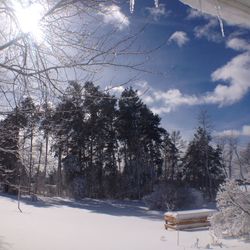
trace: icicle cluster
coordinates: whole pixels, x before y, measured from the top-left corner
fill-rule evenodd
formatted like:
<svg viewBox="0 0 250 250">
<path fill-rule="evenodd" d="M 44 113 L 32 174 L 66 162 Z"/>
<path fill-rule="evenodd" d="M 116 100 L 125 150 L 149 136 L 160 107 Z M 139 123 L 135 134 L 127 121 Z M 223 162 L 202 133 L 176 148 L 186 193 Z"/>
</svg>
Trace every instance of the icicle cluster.
<svg viewBox="0 0 250 250">
<path fill-rule="evenodd" d="M 130 12 L 133 13 L 135 5 L 135 0 L 130 0 Z M 154 0 L 155 7 L 157 7 L 158 9 L 159 5 L 159 0 Z"/>
</svg>

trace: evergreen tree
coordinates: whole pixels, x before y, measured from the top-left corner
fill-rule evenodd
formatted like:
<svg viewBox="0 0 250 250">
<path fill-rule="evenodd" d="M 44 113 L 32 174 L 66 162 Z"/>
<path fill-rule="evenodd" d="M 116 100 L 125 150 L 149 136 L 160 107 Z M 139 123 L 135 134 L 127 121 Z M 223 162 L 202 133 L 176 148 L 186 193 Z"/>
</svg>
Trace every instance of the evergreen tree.
<svg viewBox="0 0 250 250">
<path fill-rule="evenodd" d="M 16 186 L 19 185 L 21 181 L 25 179 L 26 173 L 24 167 L 21 162 L 19 151 L 19 137 L 20 129 L 26 125 L 26 120 L 23 113 L 18 108 L 14 108 L 13 112 L 9 113 L 5 119 L 0 122 L 0 180 L 3 184 L 4 192 L 16 192 L 17 188 Z"/>
<path fill-rule="evenodd" d="M 56 109 L 53 121 L 57 126 L 54 132 L 55 142 L 54 149 L 59 159 L 58 164 L 58 175 L 61 172 L 63 163 L 66 184 L 70 185 L 73 193 L 78 196 L 101 197 L 116 192 L 117 176 L 117 163 L 116 159 L 117 147 L 115 127 L 115 117 L 116 113 L 115 106 L 116 102 L 114 98 L 107 94 L 102 93 L 92 82 L 86 82 L 83 87 L 79 84 L 75 82 L 71 82 L 65 94 Z"/>
<path fill-rule="evenodd" d="M 180 170 L 181 164 L 181 155 L 182 151 L 181 151 L 184 145 L 184 143 L 182 139 L 179 131 L 173 131 L 170 136 L 168 133 L 165 134 L 163 142 L 163 146 L 162 150 L 164 163 L 163 161 L 163 175 L 165 183 L 168 180 L 173 182 L 181 179 L 181 168 Z"/>
<path fill-rule="evenodd" d="M 66 91 L 60 102 L 57 106 L 54 113 L 51 118 L 53 138 L 54 143 L 52 147 L 54 152 L 58 159 L 57 174 L 57 191 L 60 196 L 62 189 L 62 165 L 63 159 L 72 158 L 77 158 L 77 162 L 81 162 L 83 143 L 83 134 L 85 131 L 83 121 L 84 123 L 84 116 L 82 106 L 83 102 L 82 95 L 82 87 L 78 83 L 74 82 L 70 82 L 69 86 Z M 71 171 L 65 172 L 67 181 L 73 181 L 71 174 L 67 175 Z"/>
<path fill-rule="evenodd" d="M 41 120 L 39 128 L 42 132 L 43 130 L 43 137 L 45 140 L 45 148 L 44 167 L 44 185 L 45 183 L 45 182 L 47 174 L 48 163 L 49 147 L 49 139 L 52 133 L 53 128 L 52 125 L 52 119 L 54 112 L 54 110 L 51 104 L 47 102 L 47 99 L 46 102 L 42 105 L 42 109 Z"/>
<path fill-rule="evenodd" d="M 123 179 L 124 191 L 126 189 L 126 196 L 134 198 L 140 198 L 145 194 L 152 191 L 153 185 L 157 175 L 157 170 L 161 169 L 162 161 L 160 153 L 160 148 L 164 131 L 163 129 L 159 127 L 160 123 L 160 119 L 158 115 L 154 115 L 142 102 L 135 91 L 131 88 L 129 88 L 124 90 L 119 101 L 119 107 L 117 127 L 119 137 L 119 141 L 121 145 L 121 151 L 123 158 Z"/>
<path fill-rule="evenodd" d="M 101 100 L 101 105 L 102 109 L 100 115 L 100 119 L 102 123 L 101 130 L 102 128 L 102 133 L 98 138 L 104 142 L 104 146 L 102 150 L 103 172 L 103 177 L 104 179 L 103 188 L 106 196 L 115 197 L 119 194 L 120 185 L 119 187 L 119 180 L 120 174 L 118 170 L 118 143 L 116 125 L 117 114 L 116 105 L 116 101 L 113 97 L 106 93 Z"/>
<path fill-rule="evenodd" d="M 34 139 L 36 130 L 38 126 L 39 119 L 40 119 L 37 108 L 32 98 L 30 97 L 26 97 L 21 103 L 21 110 L 23 114 L 26 123 L 24 128 L 23 129 L 23 147 L 27 147 L 25 143 L 28 139 L 29 141 L 27 144 L 29 149 L 26 155 L 27 155 L 27 161 L 25 161 L 23 156 L 23 163 L 25 166 L 27 170 L 28 174 L 28 185 L 29 193 L 31 192 L 31 188 L 33 179 L 34 171 L 34 160 L 33 156 L 34 146 Z M 27 151 L 26 148 L 25 151 Z"/>
<path fill-rule="evenodd" d="M 189 144 L 185 155 L 183 159 L 184 181 L 193 187 L 201 190 L 205 193 L 211 198 L 213 198 L 219 185 L 224 179 L 223 168 L 222 164 L 221 151 L 218 146 L 215 150 L 210 144 L 211 140 L 210 136 L 202 127 L 198 127 L 193 140 Z"/>
</svg>

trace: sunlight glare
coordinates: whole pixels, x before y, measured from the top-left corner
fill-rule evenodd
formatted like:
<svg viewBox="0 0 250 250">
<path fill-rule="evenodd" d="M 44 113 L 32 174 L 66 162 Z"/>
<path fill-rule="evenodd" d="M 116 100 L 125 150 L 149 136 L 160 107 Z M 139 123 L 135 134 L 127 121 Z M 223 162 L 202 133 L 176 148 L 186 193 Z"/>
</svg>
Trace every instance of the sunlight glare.
<svg viewBox="0 0 250 250">
<path fill-rule="evenodd" d="M 43 37 L 42 26 L 41 28 L 40 21 L 42 16 L 43 10 L 42 5 L 38 4 L 32 4 L 26 7 L 24 7 L 20 4 L 16 3 L 14 6 L 15 12 L 19 27 L 23 33 L 28 33 L 33 36 L 31 37 L 37 41 L 41 41 Z"/>
</svg>

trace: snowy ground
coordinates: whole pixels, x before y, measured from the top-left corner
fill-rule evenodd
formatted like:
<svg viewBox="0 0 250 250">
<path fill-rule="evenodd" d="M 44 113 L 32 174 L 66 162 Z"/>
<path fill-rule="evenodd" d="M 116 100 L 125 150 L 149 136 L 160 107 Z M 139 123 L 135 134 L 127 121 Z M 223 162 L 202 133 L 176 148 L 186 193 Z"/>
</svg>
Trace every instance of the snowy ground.
<svg viewBox="0 0 250 250">
<path fill-rule="evenodd" d="M 166 231 L 164 227 L 163 214 L 155 211 L 149 211 L 139 202 L 131 202 L 105 201 L 85 199 L 81 202 L 77 202 L 72 200 L 57 198 L 47 198 L 37 202 L 32 202 L 26 199 L 22 204 L 23 213 L 20 213 L 17 208 L 17 201 L 12 197 L 0 196 L 0 249 L 3 250 L 165 250 L 194 249 L 196 240 L 199 239 L 199 249 L 207 249 L 206 246 L 212 242 L 211 237 L 208 230 L 187 232 L 180 231 L 179 236 L 179 247 L 177 244 L 177 232 L 173 231 Z M 222 248 L 236 250 L 250 250 L 250 243 L 236 240 L 222 240 Z M 221 249 L 220 246 L 210 246 L 210 249 Z"/>
</svg>

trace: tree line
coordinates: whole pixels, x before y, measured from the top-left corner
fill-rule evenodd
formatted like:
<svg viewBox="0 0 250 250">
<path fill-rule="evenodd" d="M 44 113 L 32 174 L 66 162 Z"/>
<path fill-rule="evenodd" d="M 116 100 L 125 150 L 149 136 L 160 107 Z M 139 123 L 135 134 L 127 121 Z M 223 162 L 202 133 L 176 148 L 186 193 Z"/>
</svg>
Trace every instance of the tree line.
<svg viewBox="0 0 250 250">
<path fill-rule="evenodd" d="M 151 193 L 156 185 L 164 183 L 193 187 L 201 191 L 208 197 L 213 198 L 219 185 L 226 178 L 225 165 L 222 156 L 222 148 L 212 144 L 211 132 L 204 117 L 200 120 L 193 138 L 185 147 L 179 131 L 170 133 L 161 127 L 161 119 L 144 104 L 137 92 L 132 87 L 126 88 L 118 98 L 107 92 L 103 91 L 91 82 L 87 82 L 83 85 L 76 82 L 70 82 L 65 92 L 54 106 L 47 103 L 37 105 L 31 97 L 26 97 L 13 111 L 8 113 L 0 122 L 0 182 L 5 192 L 12 192 L 19 187 L 25 187 L 27 192 L 44 193 L 45 187 L 55 185 L 56 189 L 54 195 L 68 195 L 76 197 L 109 198 L 123 198 L 140 199 L 144 196 Z"/>
</svg>

